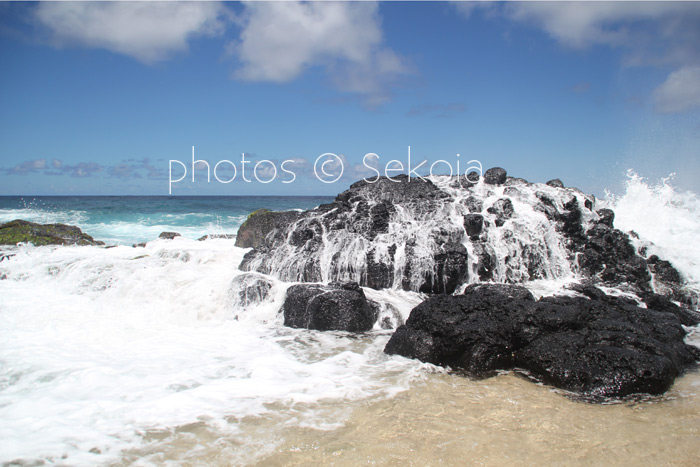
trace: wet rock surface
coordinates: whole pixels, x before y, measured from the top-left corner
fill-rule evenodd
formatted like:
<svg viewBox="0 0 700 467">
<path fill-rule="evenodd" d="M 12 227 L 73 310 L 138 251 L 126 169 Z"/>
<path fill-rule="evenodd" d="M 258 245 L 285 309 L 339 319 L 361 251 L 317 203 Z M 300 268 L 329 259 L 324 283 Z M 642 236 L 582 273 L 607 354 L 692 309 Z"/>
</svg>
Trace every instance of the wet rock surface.
<svg viewBox="0 0 700 467">
<path fill-rule="evenodd" d="M 640 307 L 626 299 L 609 296 L 594 287 L 588 287 L 588 297 L 546 297 L 536 301 L 527 289 L 519 286 L 500 284 L 470 285 L 462 296 L 433 296 L 413 309 L 405 325 L 399 327 L 386 346 L 385 351 L 463 371 L 474 376 L 489 376 L 494 370 L 519 368 L 540 381 L 595 399 L 620 398 L 633 394 L 661 394 L 669 388 L 676 377 L 700 358 L 700 349 L 684 343 L 685 332 L 676 313 Z"/>
<path fill-rule="evenodd" d="M 627 287 L 639 295 L 651 293 L 658 284 L 662 294 L 689 304 L 698 298 L 684 295 L 681 277 L 671 264 L 662 259 L 648 260 L 634 248 L 630 235 L 615 228 L 613 211 L 606 208 L 595 210 L 595 199 L 555 179 L 545 184 L 533 184 L 523 179 L 509 177 L 504 169 L 496 167 L 486 171 L 483 177 L 455 177 L 442 184 L 425 179 L 403 175 L 390 179 L 383 177 L 354 183 L 331 203 L 303 213 L 260 210 L 252 213 L 237 233 L 236 246 L 254 249 L 246 254 L 239 268 L 271 275 L 283 280 L 305 282 L 353 281 L 375 289 L 394 288 L 431 293 L 452 293 L 466 283 L 481 281 L 520 283 L 536 279 L 557 279 L 573 271 L 601 285 Z"/>
<path fill-rule="evenodd" d="M 307 282 L 320 282 L 338 280 L 353 280 L 361 285 L 378 289 L 391 287 L 396 283 L 408 290 L 421 290 L 436 293 L 452 293 L 458 285 L 466 279 L 468 266 L 466 248 L 460 243 L 465 231 L 462 226 L 452 226 L 448 229 L 436 224 L 420 232 L 430 245 L 428 249 L 409 233 L 391 229 L 391 223 L 410 212 L 410 218 L 429 218 L 442 210 L 453 199 L 429 180 L 415 178 L 410 180 L 404 175 L 392 179 L 380 178 L 374 182 L 359 181 L 337 196 L 335 201 L 304 213 L 254 213 L 238 232 L 237 246 L 254 247 L 243 259 L 239 269 L 274 275 L 284 280 Z M 397 258 L 406 263 L 397 269 Z M 419 228 L 414 222 L 412 228 Z"/>
<path fill-rule="evenodd" d="M 267 235 L 284 227 L 298 218 L 300 214 L 295 211 L 276 212 L 264 209 L 260 209 L 250 214 L 247 220 L 242 224 L 237 233 L 235 246 L 243 248 L 255 248 L 262 245 Z"/>
<path fill-rule="evenodd" d="M 162 239 L 168 240 L 172 240 L 177 237 L 181 237 L 181 234 L 177 232 L 162 232 L 159 234 L 159 238 Z"/>
<path fill-rule="evenodd" d="M 245 273 L 234 277 L 230 284 L 229 293 L 229 302 L 232 307 L 240 307 L 245 308 L 262 302 L 267 299 L 272 288 L 273 284 L 271 280 L 259 274 L 253 273 Z"/>
<path fill-rule="evenodd" d="M 505 183 L 507 178 L 507 173 L 505 169 L 498 167 L 487 169 L 487 171 L 484 174 L 484 183 L 492 185 L 500 185 Z"/>
<path fill-rule="evenodd" d="M 342 283 L 334 282 L 327 285 L 315 284 L 300 284 L 291 286 L 287 291 L 282 309 L 285 326 L 326 331 L 332 331 L 365 332 L 371 330 L 374 325 L 379 309 L 378 304 L 367 299 L 363 291 L 357 283 L 351 282 Z"/>
</svg>

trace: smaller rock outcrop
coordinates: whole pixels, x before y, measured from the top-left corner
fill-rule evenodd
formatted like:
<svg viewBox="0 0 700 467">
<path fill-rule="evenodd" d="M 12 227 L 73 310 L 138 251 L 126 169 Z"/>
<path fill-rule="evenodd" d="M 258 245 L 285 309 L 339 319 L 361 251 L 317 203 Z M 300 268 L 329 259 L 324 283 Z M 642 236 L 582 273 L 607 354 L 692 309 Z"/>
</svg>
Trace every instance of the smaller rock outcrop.
<svg viewBox="0 0 700 467">
<path fill-rule="evenodd" d="M 89 235 L 82 232 L 80 228 L 74 226 L 62 224 L 39 224 L 22 220 L 14 220 L 0 225 L 0 245 L 15 245 L 20 242 L 25 243 L 31 243 L 36 246 L 51 245 L 104 245 L 104 242 L 95 240 Z"/>
<path fill-rule="evenodd" d="M 504 225 L 505 221 L 513 217 L 514 213 L 514 207 L 512 201 L 508 198 L 501 198 L 496 201 L 493 205 L 487 209 L 487 212 L 495 215 L 496 217 L 495 224 L 500 227 Z"/>
<path fill-rule="evenodd" d="M 482 231 L 484 220 L 483 216 L 480 214 L 475 214 L 471 213 L 464 216 L 464 225 L 467 235 L 471 238 L 476 236 L 478 240 L 478 236 Z"/>
<path fill-rule="evenodd" d="M 553 179 L 546 182 L 546 185 L 557 188 L 564 188 L 564 186 L 563 182 L 559 179 Z"/>
<path fill-rule="evenodd" d="M 484 174 L 484 183 L 492 185 L 501 185 L 505 183 L 507 178 L 507 173 L 505 169 L 499 167 L 495 167 L 487 170 Z"/>
<path fill-rule="evenodd" d="M 261 246 L 268 234 L 277 229 L 286 228 L 300 217 L 300 213 L 293 211 L 276 212 L 265 209 L 260 209 L 250 214 L 247 219 L 241 226 L 238 231 L 236 238 L 235 246 L 242 248 L 256 248 Z"/>
<path fill-rule="evenodd" d="M 269 293 L 272 288 L 273 284 L 271 280 L 262 275 L 254 273 L 245 273 L 234 277 L 230 284 L 229 293 L 229 303 L 232 308 L 245 308 L 262 302 L 268 298 Z"/>
<path fill-rule="evenodd" d="M 333 282 L 327 285 L 315 284 L 300 284 L 291 286 L 287 291 L 282 310 L 284 314 L 284 324 L 290 327 L 311 329 L 323 331 L 332 330 L 354 332 L 365 332 L 371 330 L 374 325 L 379 307 L 377 303 L 367 299 L 363 291 L 356 282 Z"/>
<path fill-rule="evenodd" d="M 174 232 L 161 232 L 159 236 L 160 239 L 172 240 L 176 237 L 180 237 L 181 235 L 180 233 Z"/>
</svg>

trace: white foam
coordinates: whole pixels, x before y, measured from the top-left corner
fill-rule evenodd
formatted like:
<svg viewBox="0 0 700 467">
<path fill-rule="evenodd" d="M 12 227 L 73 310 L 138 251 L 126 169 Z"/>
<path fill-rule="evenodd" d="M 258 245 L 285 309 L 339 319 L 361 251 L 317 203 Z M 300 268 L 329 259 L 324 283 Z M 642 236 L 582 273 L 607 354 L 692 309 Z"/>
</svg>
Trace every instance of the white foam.
<svg viewBox="0 0 700 467">
<path fill-rule="evenodd" d="M 663 259 L 669 260 L 680 272 L 693 288 L 700 291 L 700 244 L 697 240 L 700 236 L 700 200 L 696 194 L 689 192 L 679 192 L 671 185 L 671 176 L 655 185 L 649 183 L 631 170 L 626 185 L 626 191 L 622 196 L 616 197 L 608 194 L 607 204 L 615 211 L 614 227 L 624 231 L 633 231 L 640 236 L 636 242 L 637 246 L 647 246 L 649 255 L 656 254 Z"/>
<path fill-rule="evenodd" d="M 8 222 L 13 220 L 20 219 L 43 224 L 58 223 L 63 223 L 73 225 L 78 225 L 85 221 L 88 217 L 86 211 L 74 210 L 61 210 L 43 209 L 31 205 L 17 209 L 0 209 L 0 224 Z"/>
<path fill-rule="evenodd" d="M 170 433 L 177 427 L 201 421 L 221 433 L 236 433 L 238 420 L 272 411 L 294 425 L 330 428 L 342 423 L 343 411 L 332 414 L 316 410 L 323 401 L 340 401 L 344 404 L 372 397 L 387 397 L 408 387 L 410 379 L 421 376 L 421 363 L 383 354 L 388 335 L 380 334 L 362 338 L 285 328 L 278 312 L 287 284 L 276 282 L 271 299 L 242 311 L 228 308 L 229 286 L 245 250 L 237 249 L 227 240 L 194 241 L 178 237 L 172 241 L 154 241 L 145 248 L 51 247 L 21 246 L 10 260 L 0 261 L 0 272 L 9 278 L 0 282 L 0 415 L 0 462 L 21 459 L 84 465 L 118 461 L 125 449 L 135 449 L 146 443 L 144 435 L 161 430 Z M 255 456 L 254 448 L 245 455 Z"/>
</svg>

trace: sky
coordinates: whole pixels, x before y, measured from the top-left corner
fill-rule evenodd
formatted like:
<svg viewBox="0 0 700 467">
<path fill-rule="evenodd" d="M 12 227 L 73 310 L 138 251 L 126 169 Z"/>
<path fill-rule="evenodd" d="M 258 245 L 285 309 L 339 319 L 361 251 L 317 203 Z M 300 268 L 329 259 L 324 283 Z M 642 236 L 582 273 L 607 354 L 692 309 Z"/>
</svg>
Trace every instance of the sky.
<svg viewBox="0 0 700 467">
<path fill-rule="evenodd" d="M 629 169 L 652 181 L 671 176 L 679 189 L 700 192 L 700 2 L 153 2 L 0 2 L 0 195 L 336 195 L 355 181 L 394 169 L 408 170 L 409 146 L 413 177 L 433 173 L 464 173 L 469 167 L 503 167 L 513 176 L 540 183 L 554 178 L 598 196 L 621 191 Z"/>
</svg>

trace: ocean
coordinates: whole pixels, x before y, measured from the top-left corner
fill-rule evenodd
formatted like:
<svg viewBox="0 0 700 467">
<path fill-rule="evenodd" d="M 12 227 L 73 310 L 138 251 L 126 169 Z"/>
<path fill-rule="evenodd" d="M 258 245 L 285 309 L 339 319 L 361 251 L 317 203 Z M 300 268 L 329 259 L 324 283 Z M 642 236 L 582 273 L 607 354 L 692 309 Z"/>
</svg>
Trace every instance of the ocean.
<svg viewBox="0 0 700 467">
<path fill-rule="evenodd" d="M 110 245 L 127 245 L 154 240 L 162 231 L 176 231 L 186 238 L 194 240 L 208 234 L 234 234 L 250 213 L 258 209 L 283 210 L 306 210 L 331 201 L 333 197 L 232 196 L 228 197 L 208 196 L 52 196 L 22 197 L 0 196 L 0 223 L 18 219 L 41 223 L 61 223 L 80 226 L 85 233 Z"/>
<path fill-rule="evenodd" d="M 235 247 L 233 239 L 217 238 L 199 241 L 205 234 L 234 234 L 250 213 L 263 207 L 272 210 L 309 209 L 333 199 L 321 197 L 0 197 L 0 223 L 15 219 L 76 225 L 93 237 L 115 247 L 0 247 L 0 255 L 15 254 L 0 266 L 0 338 L 0 463 L 7 465 L 330 465 L 581 464 L 671 463 L 694 466 L 700 456 L 700 376 L 697 371 L 684 376 L 663 396 L 610 404 L 585 404 L 560 391 L 507 371 L 484 380 L 471 380 L 426 363 L 382 353 L 393 330 L 376 329 L 363 335 L 286 328 L 278 311 L 289 283 L 275 280 L 269 301 L 245 307 L 237 303 L 231 284 L 246 250 Z M 696 194 L 676 191 L 669 180 L 653 183 L 631 173 L 624 193 L 601 202 L 616 211 L 615 227 L 637 233 L 636 245 L 671 261 L 695 290 L 700 291 L 700 200 Z M 394 305 L 404 319 L 425 296 L 416 292 L 365 289 L 368 298 Z M 554 293 L 568 277 L 529 284 L 537 296 Z M 164 230 L 182 234 L 173 240 L 157 239 Z M 688 340 L 700 346 L 700 331 L 692 328 Z M 131 245 L 148 241 L 144 248 Z"/>
</svg>

